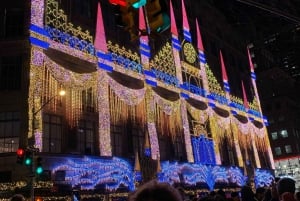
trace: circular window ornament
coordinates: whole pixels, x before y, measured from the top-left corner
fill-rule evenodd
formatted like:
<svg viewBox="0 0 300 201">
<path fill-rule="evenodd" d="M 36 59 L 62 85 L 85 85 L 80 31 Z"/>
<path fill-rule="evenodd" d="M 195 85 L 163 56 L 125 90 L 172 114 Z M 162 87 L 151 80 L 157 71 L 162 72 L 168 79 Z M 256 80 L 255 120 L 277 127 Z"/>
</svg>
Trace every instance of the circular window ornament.
<svg viewBox="0 0 300 201">
<path fill-rule="evenodd" d="M 197 54 L 195 49 L 191 43 L 185 43 L 183 46 L 183 52 L 186 60 L 190 63 L 194 63 L 196 62 Z"/>
</svg>

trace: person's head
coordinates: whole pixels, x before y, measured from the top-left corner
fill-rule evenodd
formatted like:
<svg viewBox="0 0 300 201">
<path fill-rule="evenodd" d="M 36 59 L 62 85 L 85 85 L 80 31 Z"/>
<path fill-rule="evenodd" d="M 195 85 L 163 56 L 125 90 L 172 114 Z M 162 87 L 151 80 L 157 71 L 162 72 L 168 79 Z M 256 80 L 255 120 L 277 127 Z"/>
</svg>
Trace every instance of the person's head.
<svg viewBox="0 0 300 201">
<path fill-rule="evenodd" d="M 170 184 L 166 183 L 160 183 L 154 180 L 151 181 L 146 183 L 139 187 L 136 191 L 129 195 L 129 201 L 182 201 L 182 198 L 180 194 L 177 189 L 171 186 Z"/>
<path fill-rule="evenodd" d="M 277 191 L 280 199 L 280 197 L 281 197 L 283 193 L 288 192 L 294 194 L 295 192 L 295 181 L 293 179 L 289 178 L 281 178 L 277 183 Z"/>
<path fill-rule="evenodd" d="M 15 195 L 11 197 L 10 201 L 25 201 L 25 199 L 23 195 L 19 194 L 15 194 Z"/>
<path fill-rule="evenodd" d="M 252 187 L 245 185 L 247 186 L 243 186 L 241 190 L 241 200 L 244 201 L 249 201 L 253 200 L 255 194 L 254 193 L 251 188 Z"/>
<path fill-rule="evenodd" d="M 264 197 L 265 192 L 265 188 L 263 187 L 258 187 L 256 190 L 255 197 L 256 195 L 257 200 L 261 201 Z"/>
</svg>

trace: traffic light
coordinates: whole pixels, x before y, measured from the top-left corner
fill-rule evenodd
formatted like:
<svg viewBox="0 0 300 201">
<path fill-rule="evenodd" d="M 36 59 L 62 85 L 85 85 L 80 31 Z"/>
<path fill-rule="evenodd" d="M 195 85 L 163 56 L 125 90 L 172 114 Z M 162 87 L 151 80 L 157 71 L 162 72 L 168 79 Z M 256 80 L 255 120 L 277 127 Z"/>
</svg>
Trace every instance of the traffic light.
<svg viewBox="0 0 300 201">
<path fill-rule="evenodd" d="M 114 5 L 114 12 L 116 25 L 119 27 L 122 27 L 124 30 L 129 32 L 131 40 L 135 39 L 136 36 L 135 31 L 136 30 L 135 25 L 134 17 L 136 12 L 132 7 L 127 5 L 127 6 Z"/>
<path fill-rule="evenodd" d="M 43 170 L 42 163 L 42 158 L 41 157 L 37 157 L 36 162 L 36 170 L 35 170 L 38 175 L 42 174 Z"/>
<path fill-rule="evenodd" d="M 25 165 L 29 166 L 32 165 L 32 160 L 33 160 L 32 156 L 32 152 L 27 150 L 25 153 L 25 160 L 24 161 Z"/>
<path fill-rule="evenodd" d="M 17 153 L 17 163 L 22 164 L 23 164 L 25 155 L 25 150 L 21 148 L 19 148 L 16 153 Z"/>
<path fill-rule="evenodd" d="M 139 1 L 131 2 L 133 8 L 137 8 L 136 9 L 141 7 L 145 5 L 147 2 L 147 0 L 137 0 Z"/>
<path fill-rule="evenodd" d="M 126 6 L 127 5 L 127 1 L 125 0 L 109 0 L 110 3 L 114 5 Z"/>
<path fill-rule="evenodd" d="M 137 39 L 137 31 L 138 29 L 135 22 L 135 18 L 136 20 L 138 15 L 138 8 L 146 4 L 146 0 L 119 0 L 110 0 L 110 3 L 113 4 L 113 13 L 114 11 L 116 25 L 123 28 L 125 31 L 129 32 L 131 40 L 133 40 Z"/>
<path fill-rule="evenodd" d="M 162 32 L 169 28 L 170 26 L 170 19 L 168 14 L 162 10 L 159 0 L 149 0 L 145 7 L 146 7 L 146 12 L 150 29 L 152 31 L 158 32 Z"/>
</svg>

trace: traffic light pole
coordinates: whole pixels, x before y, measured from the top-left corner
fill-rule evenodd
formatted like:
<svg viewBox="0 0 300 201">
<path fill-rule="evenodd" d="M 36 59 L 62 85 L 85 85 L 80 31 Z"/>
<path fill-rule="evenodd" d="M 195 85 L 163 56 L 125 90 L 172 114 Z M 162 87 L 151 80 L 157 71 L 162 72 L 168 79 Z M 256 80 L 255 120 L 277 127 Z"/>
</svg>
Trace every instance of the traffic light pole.
<svg viewBox="0 0 300 201">
<path fill-rule="evenodd" d="M 147 31 L 146 29 L 148 36 L 149 36 L 151 32 L 150 26 L 147 13 L 147 8 L 146 10 L 145 6 L 143 6 L 143 10 L 146 24 Z"/>
<path fill-rule="evenodd" d="M 32 128 L 31 135 L 32 133 L 31 139 L 29 139 L 28 143 L 27 150 L 31 152 L 32 156 L 32 161 L 30 170 L 31 184 L 31 201 L 33 201 L 35 200 L 34 195 L 34 184 L 36 176 L 36 175 L 35 169 L 39 166 L 39 162 L 38 161 L 36 165 L 35 157 L 39 151 L 39 148 L 35 148 L 35 129 L 36 129 L 35 125 L 36 119 L 36 115 L 48 104 L 58 96 L 63 96 L 65 95 L 65 91 L 63 90 L 61 90 L 58 95 L 53 96 L 47 101 L 43 104 L 41 106 L 39 109 L 35 110 L 35 102 L 33 97 L 32 110 L 32 120 L 31 124 Z M 40 171 L 36 174 L 39 174 L 43 171 L 41 170 L 39 170 Z"/>
<path fill-rule="evenodd" d="M 34 165 L 35 167 L 34 159 L 35 153 L 33 150 L 32 155 L 32 159 L 33 157 L 31 168 L 31 176 L 30 174 L 31 178 L 31 191 L 30 193 L 31 197 L 31 201 L 34 201 L 34 189 L 35 175 L 35 171 L 34 173 L 35 168 Z"/>
</svg>

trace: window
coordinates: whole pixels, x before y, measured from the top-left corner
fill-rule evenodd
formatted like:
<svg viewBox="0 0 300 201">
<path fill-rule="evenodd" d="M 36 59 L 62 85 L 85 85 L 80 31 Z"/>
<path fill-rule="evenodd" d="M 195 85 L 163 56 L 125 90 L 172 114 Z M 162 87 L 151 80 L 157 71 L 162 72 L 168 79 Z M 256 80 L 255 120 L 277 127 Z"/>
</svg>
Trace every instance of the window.
<svg viewBox="0 0 300 201">
<path fill-rule="evenodd" d="M 89 112 L 95 112 L 95 105 L 94 107 L 95 101 L 95 97 L 94 97 L 92 88 L 90 88 L 90 89 L 82 91 L 82 105 L 83 103 L 82 107 L 84 111 Z"/>
<path fill-rule="evenodd" d="M 122 138 L 123 136 L 122 131 L 122 129 L 123 131 L 122 126 L 114 125 L 114 127 L 113 125 L 111 129 L 112 135 L 112 140 L 111 145 L 112 143 L 112 149 L 113 155 L 118 156 L 122 156 L 122 143 L 123 145 L 122 140 L 123 142 Z"/>
<path fill-rule="evenodd" d="M 272 140 L 274 140 L 278 139 L 278 137 L 277 132 L 272 132 L 271 135 L 272 136 Z"/>
<path fill-rule="evenodd" d="M 0 10 L 0 20 L 1 18 L 0 25 L 0 38 L 16 38 L 24 35 L 24 11 L 20 8 L 5 8 L 2 10 Z"/>
<path fill-rule="evenodd" d="M 292 153 L 292 149 L 291 145 L 285 145 L 285 151 L 287 154 Z"/>
<path fill-rule="evenodd" d="M 277 110 L 281 109 L 281 103 L 279 102 L 278 101 L 275 105 L 275 107 Z"/>
<path fill-rule="evenodd" d="M 45 114 L 44 117 L 43 121 L 44 125 L 43 130 L 44 128 L 43 139 L 43 148 L 42 146 L 43 152 L 61 153 L 62 141 L 62 118 L 59 116 L 55 115 Z"/>
<path fill-rule="evenodd" d="M 143 131 L 137 128 L 133 127 L 132 130 L 131 134 L 133 146 L 133 150 L 132 150 L 133 152 L 138 151 L 138 152 L 140 155 L 144 155 L 144 146 L 145 142 L 144 133 L 146 132 L 141 132 Z"/>
<path fill-rule="evenodd" d="M 184 143 L 184 139 L 179 136 L 176 136 L 175 140 L 174 141 L 174 150 L 175 158 L 180 161 L 185 161 L 186 159 L 185 148 Z"/>
<path fill-rule="evenodd" d="M 0 153 L 7 152 L 14 152 L 18 149 L 19 145 L 20 124 L 20 113 L 18 112 L 1 112 L 0 115 Z"/>
<path fill-rule="evenodd" d="M 22 63 L 22 58 L 19 56 L 12 56 L 8 57 L 0 57 L 0 89 L 1 91 L 8 90 L 20 90 L 21 86 Z"/>
<path fill-rule="evenodd" d="M 288 133 L 287 130 L 282 130 L 281 129 L 280 134 L 283 138 L 287 138 L 288 137 Z"/>
<path fill-rule="evenodd" d="M 282 115 L 281 116 L 280 115 L 278 119 L 279 123 L 280 121 L 284 121 L 285 119 L 286 118 Z"/>
<path fill-rule="evenodd" d="M 94 148 L 95 124 L 93 123 L 94 122 L 81 120 L 79 123 L 78 135 L 78 139 L 77 141 L 79 145 L 79 151 L 82 153 L 86 154 L 90 154 L 94 153 Z"/>
<path fill-rule="evenodd" d="M 280 147 L 275 147 L 275 154 L 278 156 L 282 154 L 281 149 Z"/>
</svg>

